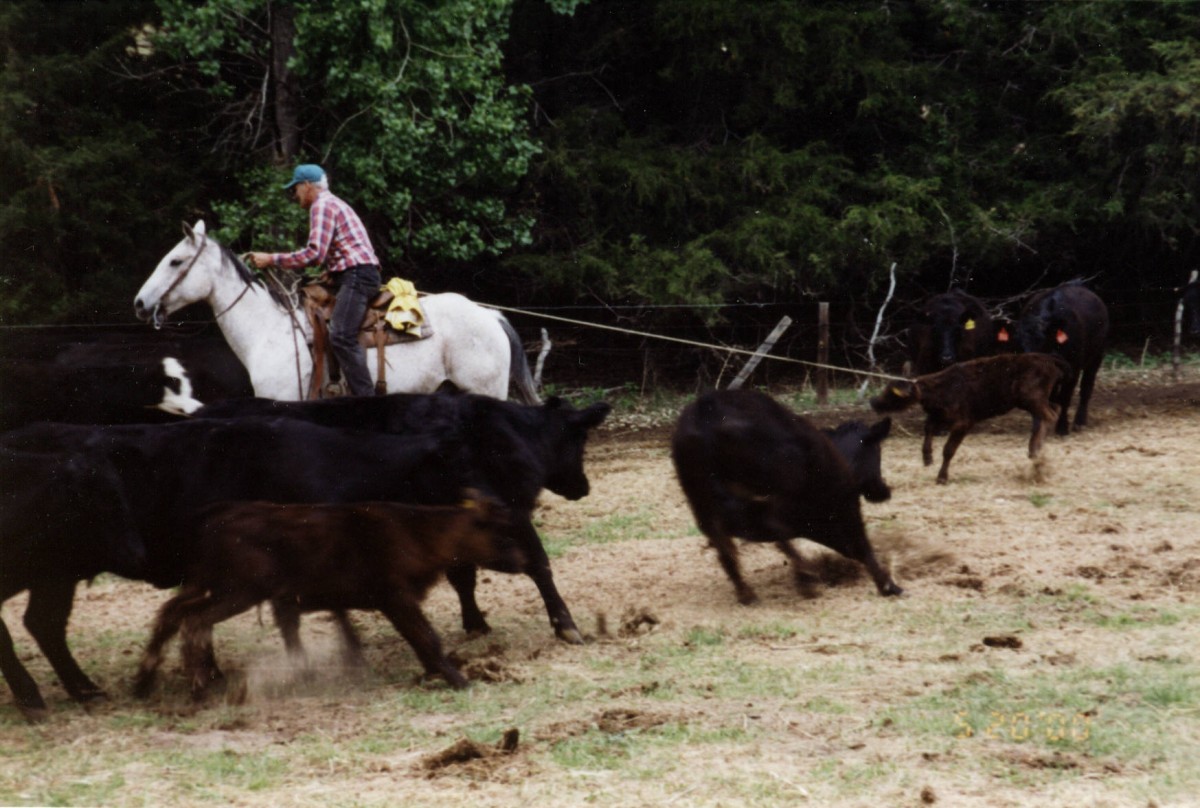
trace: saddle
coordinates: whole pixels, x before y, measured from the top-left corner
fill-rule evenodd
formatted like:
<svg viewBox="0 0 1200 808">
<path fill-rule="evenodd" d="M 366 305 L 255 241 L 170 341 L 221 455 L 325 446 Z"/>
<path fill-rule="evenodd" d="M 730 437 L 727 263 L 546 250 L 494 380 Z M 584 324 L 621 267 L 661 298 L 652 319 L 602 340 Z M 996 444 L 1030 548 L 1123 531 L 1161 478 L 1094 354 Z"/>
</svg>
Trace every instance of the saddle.
<svg viewBox="0 0 1200 808">
<path fill-rule="evenodd" d="M 386 359 L 384 350 L 386 345 L 419 340 L 431 336 L 433 332 L 419 303 L 416 290 L 411 282 L 398 278 L 392 278 L 368 305 L 359 332 L 359 342 L 365 348 L 375 348 L 377 360 L 376 395 L 386 394 Z M 313 371 L 307 399 L 322 397 L 326 363 L 330 365 L 330 377 L 334 376 L 336 362 L 329 348 L 329 323 L 337 297 L 330 287 L 322 282 L 324 277 L 301 288 L 303 307 L 312 327 L 313 339 L 310 347 L 313 359 Z"/>
</svg>

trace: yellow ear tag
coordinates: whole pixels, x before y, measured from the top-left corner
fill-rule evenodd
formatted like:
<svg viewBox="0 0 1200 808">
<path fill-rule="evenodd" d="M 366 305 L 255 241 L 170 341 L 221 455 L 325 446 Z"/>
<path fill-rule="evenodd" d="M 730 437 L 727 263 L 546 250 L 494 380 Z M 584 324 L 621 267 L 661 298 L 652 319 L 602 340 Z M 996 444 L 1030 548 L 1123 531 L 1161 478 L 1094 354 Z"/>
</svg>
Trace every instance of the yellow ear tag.
<svg viewBox="0 0 1200 808">
<path fill-rule="evenodd" d="M 968 319 L 964 324 L 964 330 L 974 330 L 976 326 L 976 322 L 972 319 Z"/>
<path fill-rule="evenodd" d="M 907 397 L 908 394 L 907 391 L 898 387 L 894 386 L 890 388 L 892 394 L 902 398 Z"/>
</svg>

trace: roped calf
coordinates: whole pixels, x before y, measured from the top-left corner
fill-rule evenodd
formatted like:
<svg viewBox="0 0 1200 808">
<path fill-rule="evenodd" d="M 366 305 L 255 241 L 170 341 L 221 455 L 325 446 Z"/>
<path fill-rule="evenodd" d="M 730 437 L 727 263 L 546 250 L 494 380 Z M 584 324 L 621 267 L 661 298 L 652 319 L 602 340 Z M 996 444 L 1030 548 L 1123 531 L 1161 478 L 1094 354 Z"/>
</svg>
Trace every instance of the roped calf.
<svg viewBox="0 0 1200 808">
<path fill-rule="evenodd" d="M 1050 402 L 1065 380 L 1070 378 L 1071 368 L 1061 357 L 1033 353 L 1028 354 L 1006 354 L 963 362 L 936 373 L 924 375 L 909 381 L 897 381 L 870 401 L 871 409 L 881 413 L 902 411 L 918 403 L 926 413 L 922 456 L 925 466 L 932 465 L 932 440 L 938 430 L 949 430 L 949 435 L 943 448 L 943 461 L 937 477 L 939 485 L 948 482 L 948 467 L 961 442 L 976 423 L 1020 408 L 1033 415 L 1032 433 L 1029 444 L 1029 458 L 1035 458 L 1040 452 L 1049 423 L 1058 417 L 1058 407 Z"/>
<path fill-rule="evenodd" d="M 860 495 L 873 502 L 886 501 L 892 493 L 880 476 L 881 443 L 891 429 L 889 418 L 870 426 L 855 422 L 824 432 L 768 396 L 755 391 L 729 390 L 705 394 L 682 410 L 672 441 L 672 455 L 678 478 L 701 531 L 708 537 L 742 604 L 754 603 L 758 597 L 741 576 L 734 538 L 757 542 L 774 542 L 792 562 L 795 582 L 801 589 L 814 580 L 789 540 L 806 537 L 865 565 L 881 595 L 899 595 L 902 591 L 875 558 L 861 516 Z"/>
<path fill-rule="evenodd" d="M 424 506 L 379 502 L 321 505 L 230 502 L 210 506 L 202 514 L 195 547 L 196 559 L 186 574 L 181 591 L 163 605 L 136 677 L 135 692 L 143 698 L 151 693 L 164 645 L 183 627 L 183 661 L 194 697 L 200 698 L 212 679 L 211 636 L 214 625 L 269 599 L 288 650 L 294 658 L 304 655 L 299 639 L 300 614 L 305 611 L 335 609 L 380 610 L 411 646 L 429 675 L 440 675 L 454 688 L 466 687 L 467 679 L 444 655 L 439 637 L 420 609 L 420 602 L 444 570 L 454 563 L 492 564 L 500 552 L 495 533 L 506 523 L 504 507 L 469 490 L 461 506 Z"/>
</svg>

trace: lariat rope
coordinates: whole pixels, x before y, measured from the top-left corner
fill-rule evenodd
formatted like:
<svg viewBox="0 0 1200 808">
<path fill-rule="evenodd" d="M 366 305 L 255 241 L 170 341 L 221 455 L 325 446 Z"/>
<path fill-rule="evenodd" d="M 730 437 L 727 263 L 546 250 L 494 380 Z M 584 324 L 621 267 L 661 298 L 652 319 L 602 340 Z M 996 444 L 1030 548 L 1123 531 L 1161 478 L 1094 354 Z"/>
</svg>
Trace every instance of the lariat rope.
<svg viewBox="0 0 1200 808">
<path fill-rule="evenodd" d="M 274 273 L 263 271 L 263 276 L 270 282 L 275 284 L 289 299 L 292 305 L 287 306 L 287 311 L 293 325 L 292 334 L 294 349 L 294 356 L 298 388 L 298 400 L 302 401 L 306 400 L 306 396 L 302 371 L 300 363 L 300 353 L 298 333 L 303 331 L 301 325 L 297 320 L 296 311 L 300 306 L 295 285 L 289 288 L 284 284 L 283 280 Z M 313 359 L 314 365 L 313 370 L 315 374 L 316 368 L 316 358 L 314 355 Z M 251 288 L 248 283 L 246 289 Z"/>
<path fill-rule="evenodd" d="M 721 350 L 729 353 L 750 356 L 758 355 L 758 351 L 707 344 L 702 342 L 574 319 L 493 304 L 474 301 L 479 306 L 497 311 L 536 317 L 570 324 L 665 341 L 711 350 Z M 906 381 L 902 376 L 854 369 L 823 363 L 765 354 L 765 358 L 809 367 L 892 381 Z M 294 306 L 289 306 L 288 312 L 293 324 L 293 338 L 298 387 L 300 401 L 305 399 L 297 333 L 301 328 L 296 318 Z M 185 269 L 172 285 L 168 291 L 178 284 L 195 263 L 207 240 L 205 235 L 205 241 Z M 236 300 L 220 314 L 228 312 L 245 295 L 245 289 Z M 283 289 L 282 281 L 267 273 L 263 274 Z M 418 296 L 428 296 L 429 293 L 420 292 Z M 291 296 L 293 291 L 284 289 Z"/>
<path fill-rule="evenodd" d="M 731 353 L 751 356 L 756 355 L 757 351 L 708 344 L 691 340 L 578 320 L 547 314 L 485 303 L 477 303 L 483 307 L 503 312 L 519 314 L 632 335 L 672 342 L 700 348 L 725 351 Z M 766 354 L 766 358 L 817 368 L 895 381 L 904 381 L 904 377 L 869 371 L 857 370 L 833 365 Z"/>
</svg>

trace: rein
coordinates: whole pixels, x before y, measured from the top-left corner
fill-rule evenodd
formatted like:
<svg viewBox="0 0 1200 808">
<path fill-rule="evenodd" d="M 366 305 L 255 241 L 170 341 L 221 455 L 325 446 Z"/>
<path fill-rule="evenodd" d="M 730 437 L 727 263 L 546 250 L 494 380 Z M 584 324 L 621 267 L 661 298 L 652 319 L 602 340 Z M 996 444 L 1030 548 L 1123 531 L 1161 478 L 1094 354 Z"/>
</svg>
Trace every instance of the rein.
<svg viewBox="0 0 1200 808">
<path fill-rule="evenodd" d="M 250 289 L 250 284 L 246 284 L 242 291 L 233 302 L 219 313 L 215 315 L 214 320 L 220 319 L 223 315 L 227 313 L 240 302 Z"/>
<path fill-rule="evenodd" d="M 285 307 L 293 325 L 292 332 L 298 391 L 298 400 L 303 401 L 308 398 L 305 393 L 303 381 L 303 376 L 300 364 L 300 352 L 298 336 L 298 332 L 302 332 L 302 327 L 296 316 L 296 305 L 290 305 Z M 291 298 L 292 291 L 285 288 L 283 282 L 270 273 L 264 273 L 269 283 L 274 283 Z M 313 370 L 314 378 L 317 371 L 315 356 Z M 249 290 L 249 285 L 245 288 Z"/>
</svg>

